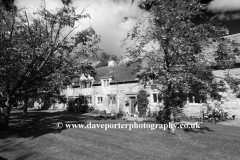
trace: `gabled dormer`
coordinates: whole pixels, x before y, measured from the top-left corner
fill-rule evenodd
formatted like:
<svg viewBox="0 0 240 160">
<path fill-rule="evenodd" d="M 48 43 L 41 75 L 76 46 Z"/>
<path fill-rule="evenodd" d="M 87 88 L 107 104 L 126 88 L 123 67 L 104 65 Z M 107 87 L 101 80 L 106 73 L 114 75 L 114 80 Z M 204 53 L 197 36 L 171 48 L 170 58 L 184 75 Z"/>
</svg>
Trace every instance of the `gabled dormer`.
<svg viewBox="0 0 240 160">
<path fill-rule="evenodd" d="M 90 80 L 84 80 L 79 82 L 81 83 L 79 84 L 81 89 L 90 88 L 92 87 L 93 82 Z"/>
<path fill-rule="evenodd" d="M 91 88 L 93 84 L 94 80 L 94 78 L 90 76 L 86 77 L 85 75 L 80 75 L 82 76 L 78 77 L 78 81 L 74 80 L 76 81 L 74 84 L 75 87 L 73 88 L 79 88 L 84 89 Z"/>
<path fill-rule="evenodd" d="M 110 87 L 110 82 L 112 81 L 112 77 L 102 77 L 101 80 L 101 86 L 104 88 Z"/>
</svg>

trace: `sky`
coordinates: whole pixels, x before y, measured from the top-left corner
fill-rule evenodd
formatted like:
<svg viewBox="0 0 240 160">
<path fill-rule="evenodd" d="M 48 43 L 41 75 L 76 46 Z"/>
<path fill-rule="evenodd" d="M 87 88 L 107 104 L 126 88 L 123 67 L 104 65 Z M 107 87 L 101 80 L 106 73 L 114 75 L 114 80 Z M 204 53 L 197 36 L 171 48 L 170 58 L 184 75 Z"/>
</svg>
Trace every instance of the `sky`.
<svg viewBox="0 0 240 160">
<path fill-rule="evenodd" d="M 144 15 L 143 11 L 139 9 L 137 5 L 139 0 L 131 1 L 133 0 L 72 0 L 71 6 L 78 7 L 76 11 L 80 13 L 84 7 L 89 6 L 85 11 L 91 15 L 91 19 L 85 19 L 80 23 L 82 23 L 78 30 L 84 29 L 90 26 L 92 26 L 95 30 L 101 36 L 102 42 L 101 40 L 100 47 L 102 48 L 109 54 L 117 55 L 121 54 L 122 55 L 125 51 L 125 47 L 121 41 L 127 36 L 127 33 Z M 34 11 L 39 0 L 15 0 L 15 4 L 18 8 L 25 7 L 27 8 L 29 12 Z M 47 8 L 54 10 L 55 6 L 59 7 L 63 6 L 61 0 L 47 0 Z"/>
<path fill-rule="evenodd" d="M 147 15 L 147 13 L 142 11 L 137 5 L 140 0 L 71 0 L 70 5 L 77 7 L 77 12 L 81 12 L 84 7 L 88 6 L 86 10 L 90 15 L 92 19 L 86 19 L 82 21 L 79 30 L 92 26 L 99 35 L 101 35 L 102 41 L 99 46 L 104 49 L 106 53 L 116 55 L 123 55 L 125 52 L 125 48 L 128 45 L 123 45 L 122 40 L 127 36 L 127 32 L 134 27 L 136 23 Z M 207 4 L 207 10 L 203 18 L 197 18 L 195 22 L 201 23 L 205 21 L 219 21 L 223 23 L 230 30 L 230 34 L 240 33 L 240 0 L 203 0 L 200 2 Z M 29 12 L 35 10 L 36 6 L 40 0 L 15 0 L 15 4 L 18 8 L 25 7 L 27 8 Z M 57 7 L 61 7 L 63 5 L 61 0 L 46 0 L 47 4 L 47 8 L 53 10 Z"/>
<path fill-rule="evenodd" d="M 224 25 L 229 29 L 229 34 L 233 34 L 240 33 L 240 0 L 202 0 L 202 3 L 206 3 L 207 5 L 207 10 L 204 17 L 204 20 L 201 21 L 215 21 L 220 22 Z"/>
</svg>

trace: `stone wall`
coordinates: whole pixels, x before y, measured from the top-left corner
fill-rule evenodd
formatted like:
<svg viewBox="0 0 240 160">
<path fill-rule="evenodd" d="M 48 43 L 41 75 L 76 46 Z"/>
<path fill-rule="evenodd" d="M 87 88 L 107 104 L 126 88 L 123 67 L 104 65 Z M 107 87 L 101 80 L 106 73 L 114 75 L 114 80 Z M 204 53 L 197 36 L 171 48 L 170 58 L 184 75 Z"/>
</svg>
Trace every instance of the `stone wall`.
<svg viewBox="0 0 240 160">
<path fill-rule="evenodd" d="M 226 112 L 227 112 L 229 117 L 232 117 L 234 115 L 238 118 L 240 118 L 240 102 L 238 101 L 230 101 L 228 102 L 223 102 L 225 103 L 221 104 L 221 107 L 225 113 Z M 183 109 L 183 113 L 187 116 L 202 116 L 201 113 L 201 112 L 203 108 L 203 104 L 187 104 Z"/>
<path fill-rule="evenodd" d="M 133 94 L 133 96 L 137 96 L 136 95 L 141 88 L 141 86 L 137 83 L 128 83 L 124 84 L 117 84 L 119 85 L 111 84 L 111 85 L 107 87 L 99 86 L 94 86 L 91 88 L 82 89 L 78 88 L 74 88 L 74 96 L 83 95 L 87 96 L 92 95 L 92 104 L 88 104 L 99 110 L 106 110 L 109 114 L 109 112 L 114 111 L 118 112 L 119 110 L 120 109 L 126 111 L 128 110 L 128 107 L 125 106 L 125 101 L 129 98 L 128 94 Z M 117 103 L 116 105 L 109 105 L 109 95 L 116 95 L 116 99 Z M 102 97 L 103 98 L 103 102 L 102 104 L 98 104 L 98 97 Z"/>
<path fill-rule="evenodd" d="M 188 104 L 186 104 L 183 109 L 183 113 L 187 116 L 193 116 L 197 117 L 201 116 L 202 104 L 199 104 L 195 103 L 197 104 L 190 103 Z"/>
<path fill-rule="evenodd" d="M 228 74 L 232 77 L 236 78 L 240 78 L 240 68 L 233 68 L 235 69 L 227 70 L 217 70 L 213 71 L 213 75 L 215 76 L 215 81 L 218 82 L 222 81 L 224 84 L 225 85 L 221 88 L 221 92 L 218 93 L 222 96 L 221 101 L 221 108 L 222 108 L 224 112 L 228 112 L 229 117 L 232 117 L 230 116 L 235 115 L 240 118 L 240 98 L 237 98 L 236 95 L 230 87 L 229 85 L 224 79 L 226 75 L 227 74 Z M 200 112 L 202 108 L 202 105 L 200 104 L 188 104 L 184 107 L 183 112 L 188 116 L 200 116 Z"/>
<path fill-rule="evenodd" d="M 137 96 L 137 93 L 144 87 L 138 83 L 127 83 L 123 84 L 112 84 L 108 87 L 98 86 L 93 86 L 90 88 L 80 89 L 82 88 L 68 88 L 62 93 L 69 97 L 77 97 L 80 95 L 88 96 L 91 95 L 92 97 L 92 103 L 88 104 L 94 107 L 99 110 L 105 110 L 108 112 L 114 111 L 118 112 L 120 110 L 130 113 L 130 107 L 125 105 L 125 101 L 130 101 L 129 97 L 133 96 Z M 240 98 L 236 98 L 236 96 L 230 88 L 228 84 L 225 82 L 225 91 L 219 92 L 222 96 L 222 108 L 224 111 L 229 113 L 229 116 L 235 115 L 240 117 Z M 184 107 L 183 112 L 188 116 L 201 116 L 202 104 L 197 104 L 189 103 Z M 163 107 L 163 103 L 153 103 L 153 98 L 151 94 L 159 92 L 156 90 L 152 90 L 150 86 L 144 89 L 150 94 L 149 101 L 149 107 L 151 112 L 158 112 L 159 108 Z M 232 71 L 226 70 L 217 70 L 212 73 L 217 77 L 216 80 L 217 81 L 221 80 L 226 72 L 230 73 L 233 77 L 239 77 L 240 68 L 235 69 L 230 70 Z M 116 95 L 117 105 L 109 105 L 109 95 Z M 103 104 L 97 104 L 97 97 L 103 97 Z M 83 79 L 83 77 L 80 78 Z"/>
<path fill-rule="evenodd" d="M 213 72 L 213 76 L 214 75 L 217 77 L 216 80 L 218 83 L 221 79 L 224 83 L 224 87 L 222 88 L 225 89 L 221 92 L 220 93 L 222 97 L 221 99 L 222 103 L 221 106 L 224 111 L 224 112 L 228 112 L 228 114 L 231 118 L 232 115 L 235 115 L 240 118 L 240 98 L 237 98 L 236 95 L 230 87 L 228 83 L 222 79 L 227 75 L 225 74 L 229 74 L 232 77 L 239 79 L 240 77 L 240 68 L 233 68 L 235 69 L 227 70 L 217 70 Z"/>
<path fill-rule="evenodd" d="M 230 102 L 225 102 L 222 106 L 222 107 L 224 111 L 224 112 L 228 112 L 229 117 L 232 117 L 230 116 L 234 115 L 238 118 L 240 118 L 240 102 L 238 101 L 232 101 Z"/>
<path fill-rule="evenodd" d="M 130 105 L 126 106 L 125 103 L 127 100 L 130 104 L 130 100 L 129 97 L 136 97 L 138 93 L 142 88 L 143 90 L 143 85 L 142 85 L 138 83 L 126 83 L 124 84 L 112 84 L 108 87 L 98 86 L 92 86 L 91 88 L 87 88 L 83 89 L 84 88 L 79 88 L 67 89 L 69 90 L 64 92 L 64 93 L 68 93 L 68 97 L 69 96 L 77 98 L 79 95 L 88 96 L 92 95 L 92 103 L 87 105 L 92 106 L 96 109 L 101 110 L 107 110 L 105 111 L 109 113 L 109 112 L 114 111 L 119 112 L 119 110 L 130 113 Z M 152 98 L 152 93 L 156 93 L 158 91 L 153 90 L 149 87 L 144 89 L 150 94 L 149 101 L 149 106 L 150 112 L 158 112 L 160 107 L 162 106 L 162 103 L 153 103 Z M 117 104 L 115 105 L 109 105 L 109 95 L 116 95 Z M 103 97 L 103 103 L 98 105 L 97 101 L 98 101 L 98 97 Z"/>
</svg>

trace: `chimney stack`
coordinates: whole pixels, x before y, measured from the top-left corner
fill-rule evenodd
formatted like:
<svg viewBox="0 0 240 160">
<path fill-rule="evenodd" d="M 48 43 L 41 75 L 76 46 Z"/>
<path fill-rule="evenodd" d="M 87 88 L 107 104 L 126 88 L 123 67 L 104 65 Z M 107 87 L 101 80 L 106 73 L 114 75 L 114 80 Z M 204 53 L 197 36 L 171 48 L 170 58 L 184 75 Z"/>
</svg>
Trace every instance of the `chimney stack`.
<svg viewBox="0 0 240 160">
<path fill-rule="evenodd" d="M 109 61 L 108 62 L 108 67 L 112 67 L 115 66 L 116 62 L 113 60 Z"/>
</svg>

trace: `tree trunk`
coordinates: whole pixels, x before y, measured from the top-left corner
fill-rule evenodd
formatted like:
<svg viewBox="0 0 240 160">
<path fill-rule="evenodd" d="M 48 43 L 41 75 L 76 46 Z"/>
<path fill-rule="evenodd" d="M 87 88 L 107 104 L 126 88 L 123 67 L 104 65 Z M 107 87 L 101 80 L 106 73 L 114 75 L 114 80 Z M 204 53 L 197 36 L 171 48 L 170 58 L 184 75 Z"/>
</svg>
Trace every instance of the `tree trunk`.
<svg viewBox="0 0 240 160">
<path fill-rule="evenodd" d="M 172 127 L 171 125 L 172 128 L 170 128 L 170 131 L 173 135 L 175 132 L 175 128 L 173 127 L 174 125 L 174 117 L 173 108 L 171 111 L 170 117 L 171 123 Z"/>
<path fill-rule="evenodd" d="M 23 115 L 26 115 L 27 113 L 28 104 L 29 98 L 26 96 L 24 99 L 24 106 L 23 111 Z"/>
<path fill-rule="evenodd" d="M 28 106 L 26 105 L 24 105 L 23 113 L 24 115 L 27 114 L 27 110 Z"/>
<path fill-rule="evenodd" d="M 174 115 L 173 102 L 171 101 L 174 101 L 172 84 L 170 84 L 172 83 L 168 84 L 168 88 L 167 92 L 168 98 L 166 99 L 165 106 L 169 111 L 168 113 L 167 111 L 168 115 L 170 121 L 171 127 L 169 126 L 170 133 L 174 134 L 175 132 L 175 130 L 173 126 L 174 124 Z"/>
<path fill-rule="evenodd" d="M 0 109 L 0 131 L 4 131 L 9 129 L 9 121 L 11 106 L 11 104 L 9 98 L 5 103 L 5 104 L 3 103 L 1 104 Z"/>
</svg>

